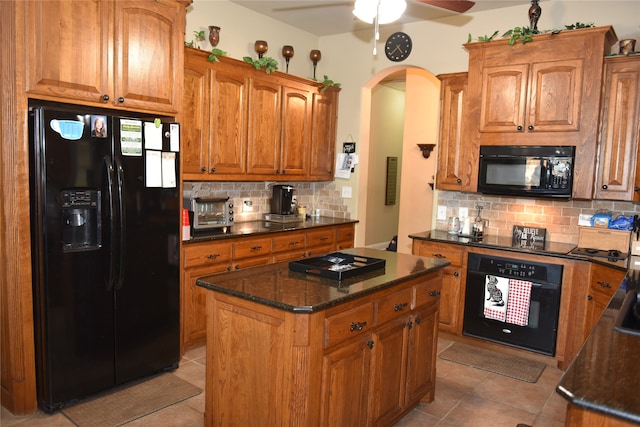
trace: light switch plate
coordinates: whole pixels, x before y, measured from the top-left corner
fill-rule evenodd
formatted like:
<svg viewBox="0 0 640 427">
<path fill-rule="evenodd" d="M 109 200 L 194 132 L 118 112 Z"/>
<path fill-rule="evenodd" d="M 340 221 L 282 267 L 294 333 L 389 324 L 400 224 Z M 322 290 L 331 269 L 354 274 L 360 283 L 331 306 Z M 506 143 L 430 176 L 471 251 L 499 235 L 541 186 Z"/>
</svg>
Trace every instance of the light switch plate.
<svg viewBox="0 0 640 427">
<path fill-rule="evenodd" d="M 437 220 L 446 220 L 447 212 L 447 207 L 443 205 L 438 205 L 437 214 Z"/>
<path fill-rule="evenodd" d="M 468 208 L 464 207 L 460 207 L 458 213 L 458 215 L 460 219 L 469 217 L 468 216 Z"/>
<path fill-rule="evenodd" d="M 342 189 L 342 197 L 345 198 L 352 198 L 352 187 L 350 186 L 343 186 Z"/>
</svg>

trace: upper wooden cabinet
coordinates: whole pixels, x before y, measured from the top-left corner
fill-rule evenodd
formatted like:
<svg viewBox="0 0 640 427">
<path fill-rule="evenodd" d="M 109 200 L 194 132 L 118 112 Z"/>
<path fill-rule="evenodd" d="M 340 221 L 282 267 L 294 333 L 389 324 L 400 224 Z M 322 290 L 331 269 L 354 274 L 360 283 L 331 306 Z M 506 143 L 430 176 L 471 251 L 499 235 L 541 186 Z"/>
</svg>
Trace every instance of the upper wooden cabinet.
<svg viewBox="0 0 640 427">
<path fill-rule="evenodd" d="M 466 149 L 462 139 L 463 109 L 463 103 L 467 86 L 468 76 L 466 72 L 462 73 L 443 74 L 436 77 L 441 81 L 440 100 L 440 111 L 438 157 L 438 165 L 436 179 L 436 188 L 443 190 L 462 191 L 471 185 L 465 177 L 464 170 L 469 170 L 474 166 L 467 162 Z"/>
<path fill-rule="evenodd" d="M 208 62 L 208 52 L 186 47 L 185 59 L 184 88 L 183 142 L 182 146 L 183 180 L 282 181 L 286 180 L 313 181 L 332 179 L 336 137 L 338 90 L 332 88 L 320 93 L 321 84 L 279 72 L 267 74 L 262 70 L 256 70 L 249 64 L 223 56 L 219 62 Z"/>
<path fill-rule="evenodd" d="M 640 95 L 640 56 L 618 56 L 605 58 L 603 95 L 600 118 L 600 131 L 598 136 L 599 150 L 598 167 L 594 192 L 594 199 L 620 200 L 640 202 L 640 165 L 637 161 L 639 150 Z"/>
<path fill-rule="evenodd" d="M 604 56 L 617 40 L 612 27 L 608 26 L 537 35 L 530 43 L 509 45 L 507 39 L 466 44 L 469 54 L 468 88 L 464 106 L 464 121 L 461 138 L 468 145 L 465 154 L 471 172 L 462 180 L 468 182 L 462 189 L 466 191 L 477 191 L 477 165 L 480 145 L 565 145 L 576 146 L 576 167 L 574 171 L 574 198 L 591 199 L 595 178 L 596 144 L 594 137 L 597 133 Z"/>
<path fill-rule="evenodd" d="M 55 1 L 33 1 L 26 4 L 25 13 L 28 29 L 25 34 L 27 41 L 26 91 L 31 97 L 72 103 L 173 115 L 177 113 L 182 83 L 183 42 L 185 27 L 185 4 L 174 0 L 150 1 L 129 1 L 92 0 L 79 2 Z"/>
</svg>

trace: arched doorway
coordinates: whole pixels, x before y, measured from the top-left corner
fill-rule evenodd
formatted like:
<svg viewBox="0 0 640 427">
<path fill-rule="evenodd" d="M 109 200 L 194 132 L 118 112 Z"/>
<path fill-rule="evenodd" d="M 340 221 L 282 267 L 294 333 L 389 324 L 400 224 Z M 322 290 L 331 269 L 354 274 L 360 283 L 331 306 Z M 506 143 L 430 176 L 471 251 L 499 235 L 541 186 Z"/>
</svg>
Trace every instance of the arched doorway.
<svg viewBox="0 0 640 427">
<path fill-rule="evenodd" d="M 434 194 L 429 184 L 435 172 L 435 154 L 425 159 L 416 144 L 435 144 L 437 137 L 440 82 L 433 74 L 421 68 L 406 66 L 396 66 L 380 72 L 371 78 L 362 89 L 361 147 L 360 154 L 363 160 L 358 183 L 358 218 L 363 226 L 363 232 L 356 237 L 356 246 L 367 246 L 386 242 L 398 234 L 398 252 L 411 253 L 409 234 L 431 229 Z M 380 183 L 386 181 L 387 168 L 386 157 L 389 152 L 398 154 L 397 194 L 396 206 L 383 204 L 386 198 Z M 380 147 L 394 138 L 389 135 L 389 129 L 401 136 L 398 148 Z M 398 108 L 398 98 L 403 98 L 404 104 Z M 393 87 L 381 89 L 380 85 Z M 381 106 L 377 102 L 388 102 Z"/>
</svg>

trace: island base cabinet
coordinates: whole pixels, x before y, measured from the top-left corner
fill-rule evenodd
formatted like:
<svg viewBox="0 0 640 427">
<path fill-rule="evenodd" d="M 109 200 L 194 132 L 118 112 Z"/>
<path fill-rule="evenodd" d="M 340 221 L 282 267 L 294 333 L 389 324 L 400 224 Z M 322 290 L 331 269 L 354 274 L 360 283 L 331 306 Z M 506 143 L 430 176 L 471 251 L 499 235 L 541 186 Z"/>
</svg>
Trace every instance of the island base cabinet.
<svg viewBox="0 0 640 427">
<path fill-rule="evenodd" d="M 205 426 L 390 426 L 422 400 L 431 401 L 434 395 L 437 320 L 442 280 L 442 269 L 421 277 L 410 279 L 379 291 L 312 313 L 303 313 L 286 310 L 212 290 L 206 290 L 207 321 Z"/>
</svg>

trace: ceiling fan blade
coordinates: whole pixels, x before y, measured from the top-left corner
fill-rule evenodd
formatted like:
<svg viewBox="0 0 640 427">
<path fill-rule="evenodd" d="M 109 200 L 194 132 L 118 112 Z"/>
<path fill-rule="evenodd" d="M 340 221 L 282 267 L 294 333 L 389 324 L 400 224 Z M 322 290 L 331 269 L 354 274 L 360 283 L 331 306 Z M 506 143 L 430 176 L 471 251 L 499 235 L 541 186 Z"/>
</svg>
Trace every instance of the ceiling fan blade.
<svg viewBox="0 0 640 427">
<path fill-rule="evenodd" d="M 426 4 L 453 11 L 460 13 L 464 13 L 476 4 L 472 1 L 458 0 L 451 0 L 447 1 L 445 0 L 441 1 L 433 0 L 415 0 L 415 1 Z"/>
</svg>

